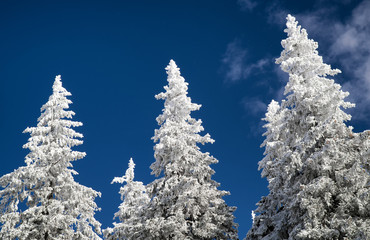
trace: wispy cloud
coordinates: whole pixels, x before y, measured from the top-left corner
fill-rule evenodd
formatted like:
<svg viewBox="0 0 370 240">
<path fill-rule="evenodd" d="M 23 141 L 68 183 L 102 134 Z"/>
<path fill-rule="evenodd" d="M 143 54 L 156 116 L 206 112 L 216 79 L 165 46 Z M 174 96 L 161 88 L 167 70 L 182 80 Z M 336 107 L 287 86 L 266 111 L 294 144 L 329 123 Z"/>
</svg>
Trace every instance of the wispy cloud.
<svg viewBox="0 0 370 240">
<path fill-rule="evenodd" d="M 264 113 L 265 113 L 268 105 L 259 99 L 255 98 L 249 98 L 245 97 L 242 102 L 245 109 L 249 114 L 250 115 L 261 117 L 262 117 Z"/>
<path fill-rule="evenodd" d="M 260 59 L 254 62 L 248 62 L 247 55 L 248 52 L 246 48 L 242 47 L 240 39 L 236 39 L 229 43 L 227 47 L 226 51 L 222 59 L 223 67 L 225 74 L 225 81 L 230 83 L 234 83 L 243 79 L 247 79 L 251 75 L 258 73 L 263 72 L 265 68 L 271 64 L 271 60 L 266 58 Z"/>
<path fill-rule="evenodd" d="M 249 0 L 239 0 L 237 1 L 242 10 L 248 10 L 250 11 L 254 9 L 257 5 L 257 1 Z"/>
<path fill-rule="evenodd" d="M 370 1 L 364 1 L 353 10 L 351 18 L 345 24 L 338 23 L 335 25 L 335 29 L 338 34 L 330 50 L 331 55 L 337 58 L 345 68 L 346 71 L 353 71 L 353 73 L 356 78 L 356 82 L 351 82 L 351 88 L 357 92 L 364 93 L 362 100 L 369 104 L 370 102 Z"/>
<path fill-rule="evenodd" d="M 275 75 L 281 84 L 279 88 L 277 88 L 273 89 L 274 93 L 270 94 L 273 96 L 274 100 L 280 101 L 284 98 L 285 86 L 289 80 L 289 75 L 281 70 L 280 66 L 275 64 L 273 68 L 273 71 Z"/>
<path fill-rule="evenodd" d="M 264 71 L 265 68 L 270 65 L 271 62 L 272 61 L 266 58 L 262 58 L 264 59 L 259 59 L 258 61 L 247 66 L 244 71 L 244 76 L 245 78 L 250 75 L 254 73 L 254 71 L 259 72 Z"/>
<path fill-rule="evenodd" d="M 254 97 L 246 97 L 242 100 L 242 104 L 245 110 L 246 115 L 245 117 L 251 120 L 248 124 L 249 132 L 250 135 L 254 137 L 258 137 L 262 135 L 264 131 L 263 127 L 262 127 L 265 123 L 262 119 L 267 109 L 267 104 L 262 101 L 258 98 Z"/>
<path fill-rule="evenodd" d="M 265 8 L 268 23 L 272 24 L 276 24 L 280 26 L 285 26 L 286 21 L 286 17 L 288 14 L 289 13 L 286 9 L 282 8 L 280 3 L 278 2 L 280 1 L 273 1 L 267 6 L 266 10 Z"/>
<path fill-rule="evenodd" d="M 236 39 L 227 45 L 226 51 L 223 56 L 222 61 L 222 71 L 225 76 L 225 83 L 234 84 L 243 80 L 249 81 L 248 84 L 251 89 L 255 87 L 259 89 L 264 88 L 264 94 L 274 96 L 279 95 L 277 99 L 281 99 L 283 89 L 279 86 L 280 90 L 276 91 L 275 87 L 280 84 L 271 84 L 271 73 L 275 72 L 276 68 L 274 62 L 274 58 L 270 57 L 262 58 L 254 61 L 250 59 L 253 56 L 249 56 L 248 51 L 241 43 L 241 39 Z M 249 119 L 249 134 L 254 137 L 260 136 L 264 131 L 262 127 L 264 123 L 261 119 L 262 119 L 267 108 L 267 104 L 265 103 L 266 97 L 261 95 L 257 96 L 253 96 L 249 95 L 244 97 L 240 102 L 245 111 L 245 118 Z M 278 79 L 283 79 L 287 77 L 282 76 Z"/>
<path fill-rule="evenodd" d="M 224 66 L 225 70 L 225 75 L 226 81 L 233 82 L 235 82 L 243 78 L 243 74 L 247 51 L 246 49 L 242 48 L 240 40 L 236 39 L 235 40 L 227 45 L 227 48 L 223 58 L 222 57 L 222 62 Z"/>
</svg>

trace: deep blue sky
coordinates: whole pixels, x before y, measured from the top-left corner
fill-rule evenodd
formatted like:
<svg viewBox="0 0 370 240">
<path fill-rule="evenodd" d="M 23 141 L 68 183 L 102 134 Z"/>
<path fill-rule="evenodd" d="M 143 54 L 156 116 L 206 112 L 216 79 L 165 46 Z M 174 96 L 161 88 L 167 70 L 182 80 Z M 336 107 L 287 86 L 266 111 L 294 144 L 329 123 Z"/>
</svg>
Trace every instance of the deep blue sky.
<svg viewBox="0 0 370 240">
<path fill-rule="evenodd" d="M 189 95 L 195 103 L 203 104 L 200 110 L 192 115 L 203 120 L 206 133 L 210 133 L 216 142 L 203 147 L 219 160 L 219 164 L 213 166 L 216 172 L 214 179 L 221 183 L 221 189 L 230 191 L 231 195 L 225 198 L 229 205 L 237 206 L 236 222 L 240 224 L 239 236 L 243 238 L 251 225 L 251 212 L 262 195 L 267 195 L 267 183 L 257 170 L 257 162 L 262 159 L 263 149 L 258 148 L 263 140 L 262 118 L 271 99 L 280 100 L 287 77 L 273 62 L 282 50 L 280 42 L 286 36 L 283 31 L 287 12 L 295 15 L 302 26 L 307 29 L 309 36 L 319 42 L 319 51 L 326 62 L 343 71 L 335 80 L 351 93 L 350 100 L 357 104 L 356 109 L 351 111 L 353 119 L 350 123 L 358 131 L 370 128 L 369 118 L 370 102 L 370 5 L 368 1 L 265 1 L 239 0 L 129 1 L 20 1 L 2 0 L 0 4 L 0 126 L 1 176 L 24 164 L 24 158 L 28 151 L 21 148 L 30 136 L 21 132 L 28 126 L 35 126 L 40 113 L 40 108 L 48 99 L 55 76 L 61 74 L 64 87 L 72 93 L 72 110 L 76 112 L 75 120 L 83 122 L 85 126 L 75 129 L 84 134 L 84 143 L 79 149 L 87 153 L 87 157 L 73 164 L 80 175 L 76 176 L 76 181 L 102 192 L 102 198 L 96 200 L 102 211 L 95 215 L 105 228 L 112 225 L 112 219 L 121 201 L 118 193 L 120 184 L 109 184 L 115 176 L 122 176 L 126 170 L 129 158 L 133 157 L 136 164 L 136 179 L 148 183 L 155 179 L 150 174 L 149 166 L 154 161 L 152 136 L 157 125 L 155 119 L 161 112 L 164 102 L 155 100 L 154 95 L 162 91 L 167 82 L 165 68 L 171 58 L 175 60 L 189 85 Z"/>
</svg>

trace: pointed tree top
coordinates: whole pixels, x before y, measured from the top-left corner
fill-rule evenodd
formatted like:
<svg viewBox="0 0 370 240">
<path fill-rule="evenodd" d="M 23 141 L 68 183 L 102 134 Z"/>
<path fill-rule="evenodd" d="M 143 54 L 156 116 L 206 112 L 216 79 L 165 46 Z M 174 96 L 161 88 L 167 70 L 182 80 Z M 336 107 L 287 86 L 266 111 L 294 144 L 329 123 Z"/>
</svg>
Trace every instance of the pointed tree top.
<svg viewBox="0 0 370 240">
<path fill-rule="evenodd" d="M 55 78 L 55 80 L 53 86 L 53 90 L 54 92 L 62 90 L 61 89 L 62 87 L 63 89 L 61 79 L 61 75 L 57 75 Z"/>
<path fill-rule="evenodd" d="M 173 59 L 171 59 L 167 67 L 165 68 L 166 70 L 171 69 L 179 69 L 177 66 L 177 65 Z"/>
<path fill-rule="evenodd" d="M 172 99 L 172 96 L 187 95 L 188 83 L 184 81 L 186 80 L 181 76 L 180 70 L 177 66 L 174 60 L 171 59 L 169 63 L 165 69 L 167 74 L 167 79 L 168 85 L 163 88 L 167 91 L 158 94 L 154 96 L 157 99 L 165 99 L 169 98 Z"/>
<path fill-rule="evenodd" d="M 168 74 L 168 82 L 172 81 L 173 80 L 178 79 L 178 80 L 182 79 L 181 75 L 180 74 L 180 70 L 177 66 L 174 60 L 171 59 L 168 65 L 165 69 L 167 74 Z"/>
<path fill-rule="evenodd" d="M 326 76 L 328 75 L 333 76 L 341 72 L 339 69 L 331 69 L 330 65 L 323 63 L 323 59 L 318 53 L 317 49 L 319 44 L 313 40 L 308 38 L 307 30 L 301 27 L 293 16 L 288 15 L 286 24 L 287 28 L 283 31 L 287 33 L 288 37 L 280 42 L 284 49 L 282 52 L 280 57 L 276 59 L 276 63 L 281 65 L 281 69 L 286 72 L 293 74 L 299 75 L 303 74 L 307 77 L 316 75 L 317 76 Z"/>
<path fill-rule="evenodd" d="M 266 114 L 266 118 L 264 119 L 270 119 L 273 115 L 277 114 L 276 113 L 280 108 L 280 106 L 278 102 L 274 100 L 272 100 L 270 104 L 268 106 Z"/>
<path fill-rule="evenodd" d="M 125 173 L 126 174 L 122 177 L 115 177 L 112 182 L 113 183 L 121 183 L 126 182 L 128 183 L 133 181 L 134 177 L 134 172 L 135 164 L 132 158 L 130 158 L 128 166 L 129 166 Z"/>
<path fill-rule="evenodd" d="M 297 22 L 295 17 L 289 14 L 288 14 L 286 18 L 287 20 L 286 26 L 289 28 L 296 28 L 298 24 L 298 22 Z"/>
<path fill-rule="evenodd" d="M 71 96 L 71 93 L 69 92 L 62 86 L 61 75 L 57 75 L 55 78 L 55 79 L 52 89 L 53 87 L 53 93 L 59 94 L 60 93 L 64 96 Z M 68 103 L 73 103 L 71 102 L 70 102 Z"/>
<path fill-rule="evenodd" d="M 287 33 L 289 37 L 295 35 L 297 36 L 302 34 L 307 37 L 307 33 L 305 29 L 301 29 L 301 27 L 302 26 L 298 25 L 298 21 L 296 21 L 296 18 L 289 14 L 288 15 L 286 19 L 287 19 L 286 25 L 287 27 L 288 28 L 283 31 Z"/>
<path fill-rule="evenodd" d="M 134 177 L 134 172 L 135 164 L 132 158 L 130 158 L 129 162 L 129 166 L 128 164 L 129 168 L 126 171 L 125 175 L 126 177 L 126 181 L 133 181 Z"/>
<path fill-rule="evenodd" d="M 55 78 L 55 81 L 61 81 L 61 75 L 57 75 Z"/>
</svg>

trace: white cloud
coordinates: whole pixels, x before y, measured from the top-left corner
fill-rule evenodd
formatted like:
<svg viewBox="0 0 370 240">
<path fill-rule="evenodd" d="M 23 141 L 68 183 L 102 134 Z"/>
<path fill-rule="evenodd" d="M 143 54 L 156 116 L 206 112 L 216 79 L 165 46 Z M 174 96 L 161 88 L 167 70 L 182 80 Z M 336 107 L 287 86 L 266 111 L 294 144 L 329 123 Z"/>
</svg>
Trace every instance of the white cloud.
<svg viewBox="0 0 370 240">
<path fill-rule="evenodd" d="M 243 105 L 245 109 L 249 115 L 258 116 L 263 116 L 263 113 L 265 113 L 267 108 L 267 105 L 263 102 L 260 100 L 256 98 L 247 98 L 247 97 L 243 99 Z"/>
<path fill-rule="evenodd" d="M 281 84 L 282 85 L 278 88 L 273 89 L 274 93 L 271 95 L 275 96 L 273 98 L 278 101 L 280 101 L 284 98 L 285 86 L 289 80 L 289 75 L 285 72 L 282 71 L 279 65 L 275 64 L 273 68 L 273 71 L 277 77 L 277 79 Z"/>
<path fill-rule="evenodd" d="M 370 59 L 370 1 L 364 1 L 358 6 L 354 9 L 352 13 L 352 17 L 346 22 L 344 24 L 340 23 L 336 23 L 335 26 L 336 36 L 335 36 L 333 44 L 330 49 L 330 54 L 335 57 L 338 57 L 344 67 L 345 67 L 349 70 L 354 69 L 358 69 L 365 73 L 367 68 L 367 65 Z M 360 76 L 364 74 L 360 74 L 358 77 L 364 77 L 370 80 L 370 76 Z"/>
<path fill-rule="evenodd" d="M 259 60 L 255 63 L 253 63 L 246 66 L 243 73 L 243 77 L 246 78 L 250 75 L 256 72 L 263 72 L 265 67 L 269 65 L 270 64 L 270 60 L 266 59 L 268 58 L 264 58 Z"/>
<path fill-rule="evenodd" d="M 246 97 L 242 100 L 242 104 L 244 108 L 246 113 L 245 118 L 252 120 L 252 121 L 248 123 L 249 133 L 251 136 L 255 137 L 259 137 L 263 134 L 264 130 L 263 126 L 265 123 L 262 119 L 265 115 L 267 108 L 267 104 L 255 97 Z"/>
<path fill-rule="evenodd" d="M 256 74 L 264 71 L 265 67 L 269 66 L 272 60 L 265 58 L 259 60 L 254 63 L 247 63 L 247 49 L 242 47 L 239 39 L 237 39 L 228 44 L 226 51 L 222 59 L 223 67 L 225 71 L 225 79 L 227 82 L 234 83 L 238 81 L 243 79 L 247 79 L 251 75 Z"/>
<path fill-rule="evenodd" d="M 252 0 L 238 0 L 238 4 L 239 4 L 242 10 L 249 10 L 249 11 L 254 9 L 257 5 L 257 2 Z"/>
<path fill-rule="evenodd" d="M 223 64 L 226 69 L 226 75 L 225 77 L 227 81 L 231 82 L 235 82 L 243 78 L 244 64 L 246 57 L 247 51 L 241 47 L 240 40 L 237 39 L 232 42 L 228 44 L 227 49 L 222 60 Z"/>
<path fill-rule="evenodd" d="M 267 21 L 271 24 L 276 24 L 280 26 L 285 26 L 286 20 L 286 16 L 287 16 L 289 12 L 285 9 L 281 7 L 281 4 L 277 1 L 272 1 L 268 7 L 267 6 L 266 11 Z"/>
</svg>

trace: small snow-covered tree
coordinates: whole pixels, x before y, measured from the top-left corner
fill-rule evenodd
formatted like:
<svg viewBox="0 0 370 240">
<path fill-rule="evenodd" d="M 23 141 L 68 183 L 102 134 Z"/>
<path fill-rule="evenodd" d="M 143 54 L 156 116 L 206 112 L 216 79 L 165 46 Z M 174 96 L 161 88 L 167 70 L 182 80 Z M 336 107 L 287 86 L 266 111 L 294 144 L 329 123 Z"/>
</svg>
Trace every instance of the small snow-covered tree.
<svg viewBox="0 0 370 240">
<path fill-rule="evenodd" d="M 152 173 L 161 177 L 148 185 L 148 192 L 152 198 L 147 212 L 146 229 L 151 239 L 237 239 L 237 226 L 234 222 L 233 212 L 236 208 L 227 206 L 222 197 L 230 193 L 216 189 L 220 185 L 211 178 L 215 171 L 209 165 L 219 162 L 208 153 L 201 152 L 197 144 L 214 143 L 209 134 L 202 136 L 198 133 L 203 131 L 202 122 L 191 117 L 190 112 L 200 109 L 200 105 L 192 103 L 187 94 L 188 84 L 180 74 L 179 68 L 172 59 L 166 69 L 168 76 L 168 85 L 163 88 L 167 91 L 157 94 L 155 98 L 165 100 L 163 112 L 157 119 L 160 128 L 156 130 L 153 139 L 157 143 L 154 148 L 156 161 L 151 165 Z"/>
<path fill-rule="evenodd" d="M 74 239 L 99 239 L 100 229 L 101 224 L 94 218 L 95 211 L 99 210 L 94 200 L 100 193 L 75 182 L 73 176 L 78 173 L 72 169 L 72 162 L 85 156 L 84 152 L 75 151 L 70 148 L 82 144 L 82 140 L 76 139 L 84 137 L 79 133 L 75 131 L 71 127 L 78 127 L 83 123 L 70 120 L 75 112 L 67 110 L 72 102 L 66 97 L 72 95 L 62 87 L 61 77 L 57 75 L 53 87 L 53 92 L 48 101 L 41 109 L 42 113 L 38 120 L 37 127 L 27 128 L 24 132 L 30 133 L 31 137 L 23 147 L 31 150 L 25 159 L 26 166 L 23 166 L 0 178 L 0 184 L 3 188 L 0 192 L 0 220 L 1 224 L 0 239 L 36 239 L 40 240 L 63 239 L 69 240 Z"/>
<path fill-rule="evenodd" d="M 119 223 L 114 223 L 114 228 L 109 228 L 104 231 L 104 235 L 107 240 L 128 239 L 134 240 L 137 239 L 148 239 L 144 234 L 144 228 L 145 218 L 144 218 L 146 207 L 150 200 L 146 192 L 146 189 L 142 182 L 134 181 L 134 170 L 135 164 L 131 158 L 129 162 L 129 167 L 126 172 L 125 176 L 121 177 L 117 177 L 113 179 L 112 183 L 121 183 L 126 182 L 126 185 L 120 189 L 121 199 L 123 201 L 119 207 L 119 211 L 115 213 L 114 218 L 118 217 L 120 221 Z"/>
<path fill-rule="evenodd" d="M 350 120 L 351 116 L 345 113 L 343 109 L 355 106 L 343 100 L 349 93 L 341 91 L 341 86 L 328 77 L 335 75 L 341 71 L 337 69 L 331 69 L 330 65 L 324 64 L 322 58 L 317 51 L 318 44 L 312 40 L 308 39 L 306 31 L 300 27 L 294 17 L 287 15 L 287 30 L 288 38 L 282 41 L 283 50 L 276 62 L 281 65 L 281 69 L 289 74 L 289 81 L 285 89 L 286 98 L 280 105 L 273 101 L 269 106 L 266 116 L 266 139 L 263 144 L 265 148 L 265 157 L 259 164 L 263 176 L 268 180 L 270 193 L 261 199 L 258 205 L 253 225 L 247 236 L 248 239 L 370 239 L 370 196 L 369 187 L 370 183 L 368 157 L 368 132 L 358 134 L 352 132 L 352 127 L 346 126 L 345 121 Z"/>
<path fill-rule="evenodd" d="M 259 170 L 263 169 L 261 176 L 264 177 L 268 177 L 270 192 L 268 196 L 262 198 L 262 200 L 258 203 L 259 207 L 254 211 L 253 226 L 247 235 L 251 239 L 263 239 L 263 237 L 268 236 L 264 239 L 284 239 L 283 236 L 276 234 L 270 234 L 273 229 L 277 234 L 284 223 L 285 216 L 286 212 L 281 210 L 285 209 L 281 206 L 281 201 L 284 197 L 284 191 L 277 191 L 271 186 L 283 186 L 285 179 L 281 176 L 285 171 L 286 166 L 285 166 L 283 161 L 278 161 L 281 157 L 288 149 L 286 145 L 284 145 L 284 139 L 282 139 L 281 133 L 284 129 L 281 128 L 285 121 L 285 115 L 286 111 L 282 110 L 278 102 L 272 100 L 268 107 L 266 116 L 263 120 L 267 122 L 264 126 L 267 130 L 263 135 L 267 137 L 261 146 L 265 146 L 265 157 L 259 163 Z"/>
</svg>

